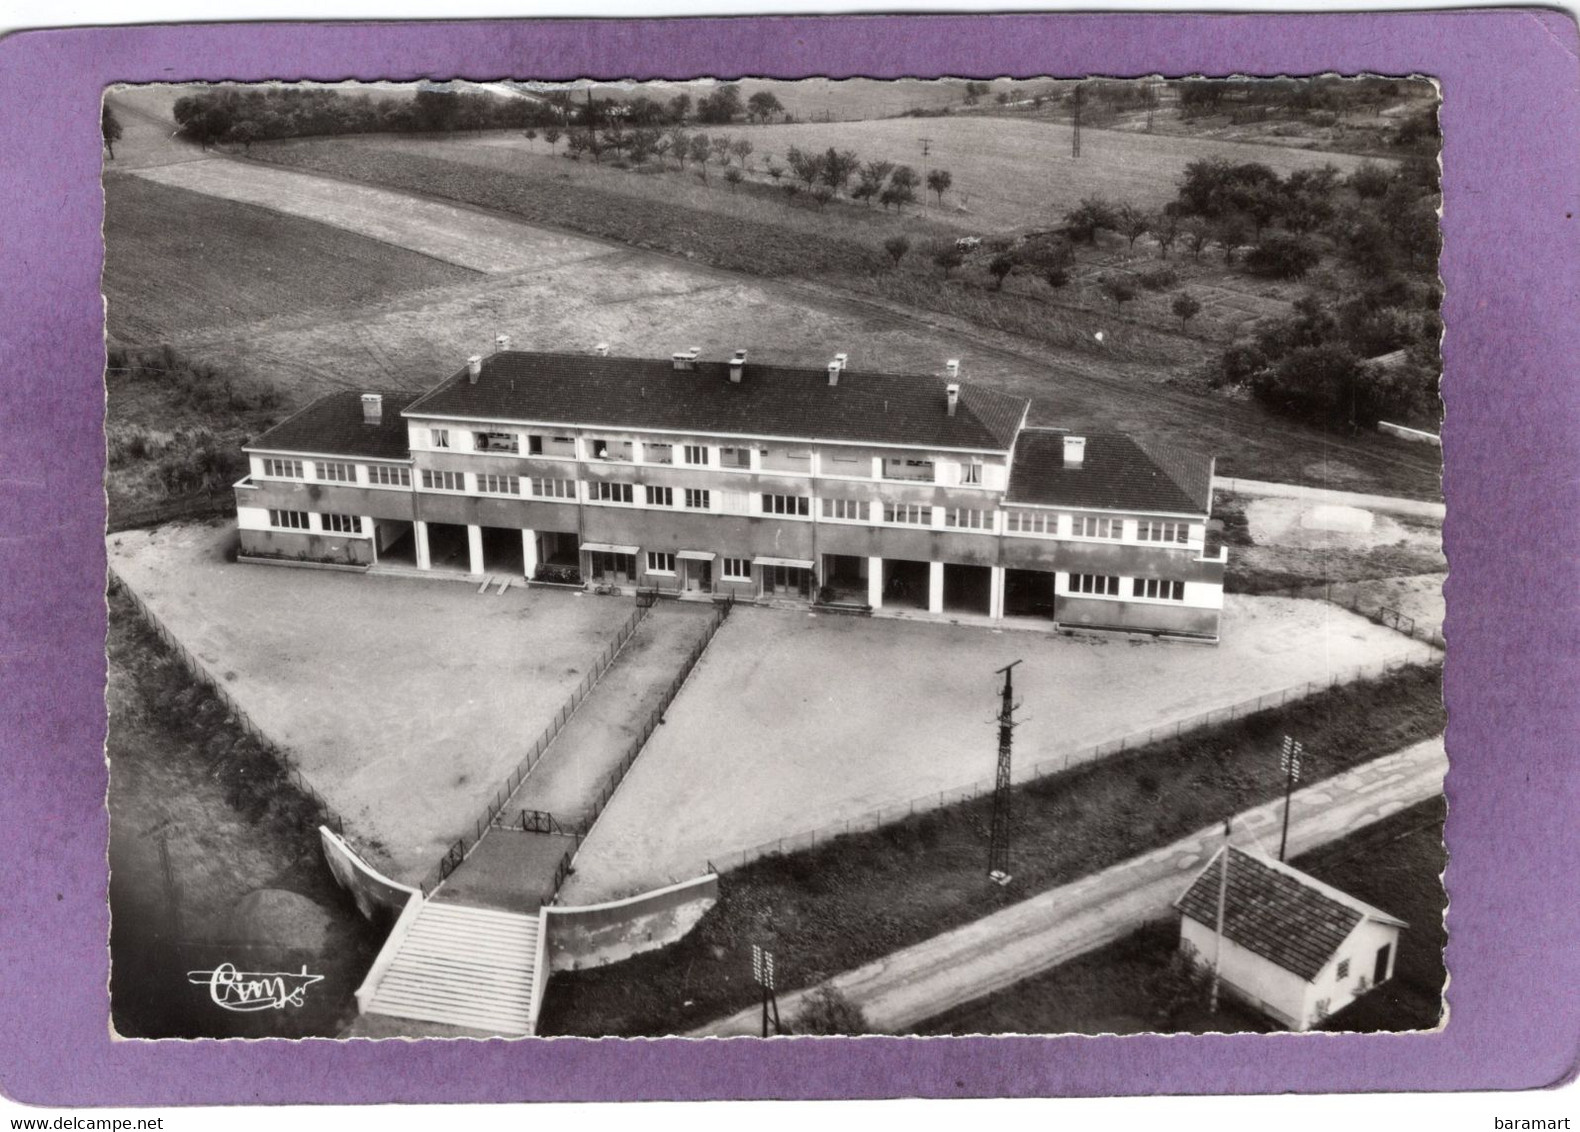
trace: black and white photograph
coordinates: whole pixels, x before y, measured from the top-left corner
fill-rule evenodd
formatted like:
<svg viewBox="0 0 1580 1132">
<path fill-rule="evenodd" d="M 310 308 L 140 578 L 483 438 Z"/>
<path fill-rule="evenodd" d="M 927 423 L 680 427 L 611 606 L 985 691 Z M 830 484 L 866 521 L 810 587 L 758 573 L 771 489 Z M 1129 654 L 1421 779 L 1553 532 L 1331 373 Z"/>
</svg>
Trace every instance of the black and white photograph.
<svg viewBox="0 0 1580 1132">
<path fill-rule="evenodd" d="M 1078 75 L 1015 78 L 120 84 L 103 95 L 111 1018 L 120 1039 L 908 1036 L 1435 1031 L 1445 1023 L 1444 667 L 1439 88 L 1427 75 Z"/>
</svg>

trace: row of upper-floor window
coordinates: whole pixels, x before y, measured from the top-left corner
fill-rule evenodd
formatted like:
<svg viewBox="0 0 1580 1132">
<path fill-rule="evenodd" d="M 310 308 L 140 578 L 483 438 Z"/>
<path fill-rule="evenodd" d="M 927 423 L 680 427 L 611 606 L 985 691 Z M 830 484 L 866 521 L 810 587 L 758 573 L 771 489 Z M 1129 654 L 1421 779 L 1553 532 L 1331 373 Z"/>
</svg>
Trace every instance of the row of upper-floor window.
<svg viewBox="0 0 1580 1132">
<path fill-rule="evenodd" d="M 430 426 L 411 427 L 412 450 L 513 455 L 539 458 L 740 471 L 752 471 L 1003 488 L 1004 464 L 970 458 L 938 457 L 925 453 L 878 456 L 835 449 L 820 451 L 809 446 L 752 444 L 716 445 L 633 439 L 613 436 L 540 434 Z"/>
<path fill-rule="evenodd" d="M 1204 527 L 1182 520 L 1131 519 L 1045 510 L 951 508 L 903 502 L 822 498 L 817 501 L 821 518 L 832 521 L 943 528 L 1016 535 L 1189 546 L 1201 544 Z M 417 480 L 425 490 L 470 494 L 497 495 L 742 514 L 755 513 L 810 518 L 814 504 L 810 495 L 724 491 L 589 480 L 584 491 L 575 479 L 421 469 Z M 413 470 L 403 465 L 265 457 L 259 462 L 262 477 L 410 488 Z"/>
</svg>

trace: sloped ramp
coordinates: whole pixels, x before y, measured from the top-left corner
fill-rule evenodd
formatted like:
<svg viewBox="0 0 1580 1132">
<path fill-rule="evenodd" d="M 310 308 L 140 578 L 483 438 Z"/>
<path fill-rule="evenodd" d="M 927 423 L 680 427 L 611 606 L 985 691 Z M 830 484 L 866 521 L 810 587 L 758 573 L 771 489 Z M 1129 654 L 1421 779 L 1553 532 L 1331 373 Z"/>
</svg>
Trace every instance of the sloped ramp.
<svg viewBox="0 0 1580 1132">
<path fill-rule="evenodd" d="M 512 1036 L 533 1034 L 540 998 L 543 957 L 540 917 L 444 902 L 422 901 L 404 923 L 398 924 L 384 948 L 393 953 L 380 971 L 363 1008 L 365 1012 Z"/>
</svg>

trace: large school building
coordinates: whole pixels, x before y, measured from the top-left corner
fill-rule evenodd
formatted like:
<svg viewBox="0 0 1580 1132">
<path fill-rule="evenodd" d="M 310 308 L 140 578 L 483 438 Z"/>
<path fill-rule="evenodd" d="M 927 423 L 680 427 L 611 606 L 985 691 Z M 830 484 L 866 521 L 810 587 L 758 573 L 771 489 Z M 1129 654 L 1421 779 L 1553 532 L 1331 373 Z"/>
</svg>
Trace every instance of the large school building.
<svg viewBox="0 0 1580 1132">
<path fill-rule="evenodd" d="M 1206 548 L 1213 491 L 1212 461 L 1117 434 L 1031 427 L 1028 401 L 962 382 L 955 360 L 939 376 L 857 372 L 839 355 L 821 370 L 750 363 L 744 350 L 727 360 L 704 360 L 697 348 L 660 359 L 512 351 L 502 338 L 494 355 L 477 357 L 424 394 L 340 392 L 323 397 L 247 445 L 251 473 L 235 486 L 241 554 L 555 581 L 608 590 L 655 589 L 685 596 L 827 604 L 1002 619 L 1030 617 L 1064 626 L 1218 638 L 1225 551 Z"/>
</svg>

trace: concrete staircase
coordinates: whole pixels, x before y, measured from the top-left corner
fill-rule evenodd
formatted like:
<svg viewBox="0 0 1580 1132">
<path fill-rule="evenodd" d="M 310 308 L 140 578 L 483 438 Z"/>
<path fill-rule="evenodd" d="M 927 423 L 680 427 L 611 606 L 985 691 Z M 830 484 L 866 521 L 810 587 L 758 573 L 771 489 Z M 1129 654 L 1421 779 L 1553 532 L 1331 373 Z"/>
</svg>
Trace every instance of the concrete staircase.
<svg viewBox="0 0 1580 1132">
<path fill-rule="evenodd" d="M 416 898 L 397 924 L 358 996 L 364 1012 L 458 1027 L 491 1034 L 516 1036 L 533 1034 L 541 995 L 540 979 L 546 975 L 540 917 Z"/>
</svg>

